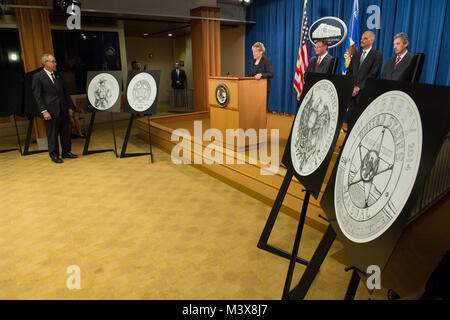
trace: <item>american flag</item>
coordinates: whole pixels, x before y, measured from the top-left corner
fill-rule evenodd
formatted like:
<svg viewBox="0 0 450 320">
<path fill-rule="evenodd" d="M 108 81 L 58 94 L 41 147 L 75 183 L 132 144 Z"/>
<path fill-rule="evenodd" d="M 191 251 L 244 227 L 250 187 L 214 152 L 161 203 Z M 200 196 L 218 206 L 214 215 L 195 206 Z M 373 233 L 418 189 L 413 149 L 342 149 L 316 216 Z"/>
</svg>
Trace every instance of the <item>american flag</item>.
<svg viewBox="0 0 450 320">
<path fill-rule="evenodd" d="M 296 68 L 294 83 L 294 87 L 297 92 L 297 100 L 299 100 L 304 86 L 304 75 L 309 63 L 309 31 L 307 13 L 307 0 L 306 0 L 304 4 L 304 10 L 302 18 L 303 24 L 301 34 L 301 44 L 299 50 Z"/>
</svg>

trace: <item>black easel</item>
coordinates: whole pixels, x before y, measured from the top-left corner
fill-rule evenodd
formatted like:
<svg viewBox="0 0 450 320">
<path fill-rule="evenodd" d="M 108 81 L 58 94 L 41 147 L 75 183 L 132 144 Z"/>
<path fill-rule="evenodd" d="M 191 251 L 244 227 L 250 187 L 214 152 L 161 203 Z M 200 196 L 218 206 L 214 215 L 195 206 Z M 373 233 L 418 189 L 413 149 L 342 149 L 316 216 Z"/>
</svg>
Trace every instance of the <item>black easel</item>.
<svg viewBox="0 0 450 320">
<path fill-rule="evenodd" d="M 268 244 L 268 240 L 269 238 L 275 223 L 285 197 L 289 186 L 293 176 L 293 170 L 289 169 L 286 174 L 271 211 L 264 228 L 257 245 L 258 248 L 265 250 L 279 256 L 290 260 L 292 256 L 296 257 L 295 261 L 304 265 L 308 265 L 309 262 L 307 260 L 297 257 L 296 256 L 298 252 L 298 247 L 297 249 L 297 253 L 293 254 L 287 252 L 281 249 Z M 304 224 L 304 219 L 302 220 L 302 215 L 299 222 L 298 229 L 300 232 L 300 237 Z M 306 201 L 306 194 L 304 204 L 309 201 L 309 192 L 307 192 L 308 197 L 308 201 Z M 302 208 L 302 214 L 305 213 L 306 215 L 306 208 L 304 213 Z"/>
<path fill-rule="evenodd" d="M 114 149 L 96 150 L 87 150 L 89 149 L 90 139 L 92 134 L 95 118 L 96 112 L 92 112 L 90 121 L 87 136 L 82 155 L 86 155 L 113 151 L 115 152 L 116 157 L 118 157 L 116 139 L 114 123 L 113 115 L 114 114 L 110 113 L 111 117 L 112 130 L 114 142 Z"/>
<path fill-rule="evenodd" d="M 365 274 L 364 272 L 355 267 L 350 267 L 345 269 L 346 272 L 353 270 L 353 271 L 345 296 L 344 300 L 354 300 L 359 284 L 360 280 L 359 272 L 363 274 Z"/>
<path fill-rule="evenodd" d="M 289 292 L 295 267 L 296 259 L 299 249 L 302 233 L 306 217 L 306 214 L 309 202 L 310 196 L 310 191 L 306 190 L 305 197 L 303 201 L 302 211 L 301 212 L 297 230 L 296 237 L 294 243 L 289 266 L 287 274 L 283 293 L 282 298 L 284 301 L 289 296 Z"/>
<path fill-rule="evenodd" d="M 307 293 L 330 249 L 336 237 L 336 234 L 331 225 L 329 225 L 320 242 L 302 277 L 297 285 L 290 291 L 289 291 L 292 278 L 294 263 L 292 258 L 291 260 L 285 285 L 282 300 L 303 300 Z M 349 267 L 344 269 L 346 272 L 353 271 L 351 278 L 348 285 L 344 300 L 354 300 L 359 285 L 360 279 L 359 273 L 365 275 L 364 272 L 355 267 Z M 300 235 L 298 230 L 294 245 L 293 254 L 298 250 L 298 243 L 300 242 L 301 230 L 300 231 Z M 305 208 L 303 206 L 302 211 L 302 215 L 304 209 L 306 214 Z"/>
<path fill-rule="evenodd" d="M 41 153 L 46 152 L 48 152 L 48 150 L 41 150 L 29 151 L 29 149 L 31 141 L 31 137 L 33 126 L 34 120 L 34 116 L 31 116 L 29 120 L 29 123 L 27 131 L 25 144 L 23 153 L 20 153 L 24 156 Z"/>
<path fill-rule="evenodd" d="M 284 299 L 295 300 L 303 300 L 305 297 L 320 268 L 334 241 L 336 237 L 336 234 L 331 225 L 329 225 L 320 242 L 314 254 L 300 280 L 296 287 L 289 292 Z"/>
<path fill-rule="evenodd" d="M 19 148 L 14 148 L 2 150 L 0 150 L 0 153 L 4 153 L 14 151 L 19 150 L 19 151 L 22 156 L 22 150 L 20 141 L 20 137 L 19 134 L 16 120 L 15 115 L 13 115 L 16 132 L 16 135 L 18 143 Z"/>
<path fill-rule="evenodd" d="M 153 157 L 151 140 L 150 127 L 150 116 L 147 116 L 148 132 L 150 151 L 149 153 L 126 153 L 128 142 L 131 132 L 132 126 L 134 121 L 137 117 L 138 116 L 132 113 L 131 113 L 129 122 L 125 137 L 121 151 L 120 158 L 136 157 L 137 156 L 150 155 L 150 159 L 152 164 L 153 162 Z"/>
</svg>

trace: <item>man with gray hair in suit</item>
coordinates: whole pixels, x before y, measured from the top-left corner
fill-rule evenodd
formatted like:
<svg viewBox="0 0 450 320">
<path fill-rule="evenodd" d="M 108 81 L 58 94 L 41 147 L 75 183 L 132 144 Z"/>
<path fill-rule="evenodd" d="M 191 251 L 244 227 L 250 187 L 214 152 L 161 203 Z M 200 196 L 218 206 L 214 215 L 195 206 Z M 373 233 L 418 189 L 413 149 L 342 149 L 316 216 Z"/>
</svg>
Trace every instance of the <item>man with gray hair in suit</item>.
<svg viewBox="0 0 450 320">
<path fill-rule="evenodd" d="M 74 107 L 65 87 L 63 79 L 56 71 L 56 61 L 54 56 L 50 54 L 44 54 L 41 60 L 43 69 L 33 75 L 32 88 L 33 94 L 39 110 L 45 120 L 49 154 L 52 161 L 56 163 L 61 163 L 63 162 L 59 156 L 58 134 L 60 136 L 63 158 L 77 158 L 78 156 L 71 153 L 71 136 L 70 117 L 73 115 Z"/>
<path fill-rule="evenodd" d="M 405 33 L 401 32 L 394 36 L 394 51 L 396 55 L 388 59 L 382 72 L 381 79 L 401 81 L 410 81 L 411 75 L 411 64 L 413 60 L 413 55 L 407 51 L 410 43 L 409 36 Z"/>
</svg>

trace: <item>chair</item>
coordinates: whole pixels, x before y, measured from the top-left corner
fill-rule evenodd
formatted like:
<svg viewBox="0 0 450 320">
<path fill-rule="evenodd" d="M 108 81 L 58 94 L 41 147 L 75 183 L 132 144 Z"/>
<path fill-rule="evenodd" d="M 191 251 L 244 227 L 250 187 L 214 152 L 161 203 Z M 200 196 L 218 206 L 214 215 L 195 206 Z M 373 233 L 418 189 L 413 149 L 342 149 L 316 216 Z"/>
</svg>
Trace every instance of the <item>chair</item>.
<svg viewBox="0 0 450 320">
<path fill-rule="evenodd" d="M 423 69 L 425 57 L 425 53 L 418 53 L 413 56 L 412 68 L 411 73 L 411 82 L 415 83 L 419 82 L 420 77 Z"/>
<path fill-rule="evenodd" d="M 327 73 L 330 74 L 336 74 L 337 69 L 338 65 L 338 59 L 337 57 L 333 57 L 331 62 L 330 65 L 329 69 Z"/>
</svg>

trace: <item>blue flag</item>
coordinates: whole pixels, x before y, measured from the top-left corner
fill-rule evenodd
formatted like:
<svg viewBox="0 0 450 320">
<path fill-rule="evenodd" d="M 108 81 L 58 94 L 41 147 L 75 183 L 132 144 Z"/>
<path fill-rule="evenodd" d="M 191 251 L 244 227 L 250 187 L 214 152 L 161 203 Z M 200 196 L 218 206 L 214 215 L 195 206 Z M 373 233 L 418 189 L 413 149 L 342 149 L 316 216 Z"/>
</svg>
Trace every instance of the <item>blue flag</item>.
<svg viewBox="0 0 450 320">
<path fill-rule="evenodd" d="M 351 56 L 355 53 L 360 49 L 359 44 L 359 9 L 358 0 L 354 0 L 353 8 L 352 11 L 352 15 L 349 22 L 348 26 L 349 28 L 344 57 L 344 62 L 342 72 L 342 74 L 346 74 L 348 68 L 351 60 Z"/>
</svg>

